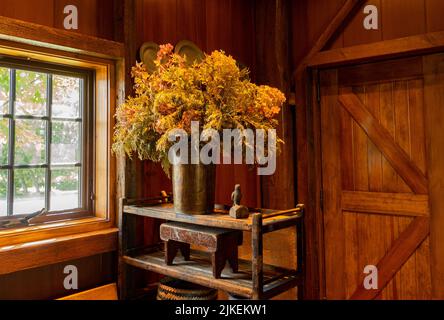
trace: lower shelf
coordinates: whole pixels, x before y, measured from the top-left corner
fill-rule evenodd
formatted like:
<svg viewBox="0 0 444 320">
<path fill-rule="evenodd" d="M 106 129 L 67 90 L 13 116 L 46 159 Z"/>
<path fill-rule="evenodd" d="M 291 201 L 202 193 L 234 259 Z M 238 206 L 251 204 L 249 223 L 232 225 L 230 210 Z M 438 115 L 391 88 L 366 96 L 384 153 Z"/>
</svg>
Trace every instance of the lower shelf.
<svg viewBox="0 0 444 320">
<path fill-rule="evenodd" d="M 221 290 L 247 298 L 253 298 L 253 288 L 251 268 L 251 262 L 239 259 L 239 273 L 233 273 L 229 267 L 224 268 L 220 279 L 213 278 L 211 261 L 208 253 L 194 251 L 192 252 L 190 261 L 185 261 L 180 254 L 177 255 L 172 266 L 167 266 L 164 261 L 164 252 L 160 250 L 152 252 L 147 252 L 123 257 L 124 262 L 135 267 L 147 270 L 186 281 Z M 263 265 L 264 285 L 264 289 L 261 298 L 268 299 L 297 286 L 302 285 L 302 277 L 295 271 L 269 265 Z"/>
</svg>

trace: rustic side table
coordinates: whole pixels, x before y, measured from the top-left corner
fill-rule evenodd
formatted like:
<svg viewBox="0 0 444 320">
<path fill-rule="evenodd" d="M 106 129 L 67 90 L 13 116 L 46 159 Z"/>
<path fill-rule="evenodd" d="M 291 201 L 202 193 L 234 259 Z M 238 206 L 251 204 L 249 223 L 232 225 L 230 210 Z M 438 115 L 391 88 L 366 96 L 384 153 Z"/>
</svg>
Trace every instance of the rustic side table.
<svg viewBox="0 0 444 320">
<path fill-rule="evenodd" d="M 259 209 L 249 209 L 251 213 L 248 219 L 235 220 L 228 215 L 229 207 L 217 205 L 212 215 L 201 215 L 193 216 L 182 214 L 176 214 L 170 197 L 142 199 L 136 200 L 122 199 L 120 203 L 119 231 L 119 294 L 121 299 L 132 299 L 137 298 L 137 291 L 131 277 L 132 269 L 139 269 L 146 270 L 220 290 L 249 299 L 269 299 L 294 287 L 298 287 L 298 298 L 302 299 L 304 279 L 304 257 L 305 253 L 303 216 L 304 212 L 304 205 L 299 205 L 293 209 L 282 211 Z M 228 268 L 224 269 L 219 279 L 214 279 L 211 258 L 209 254 L 198 251 L 191 251 L 189 261 L 177 258 L 172 266 L 165 263 L 164 247 L 162 243 L 146 247 L 140 240 L 136 231 L 141 222 L 145 217 L 193 225 L 227 229 L 250 232 L 252 255 L 251 260 L 239 260 L 238 267 L 238 272 L 232 272 Z M 297 238 L 297 264 L 294 269 L 289 269 L 263 264 L 263 234 L 295 226 Z"/>
</svg>

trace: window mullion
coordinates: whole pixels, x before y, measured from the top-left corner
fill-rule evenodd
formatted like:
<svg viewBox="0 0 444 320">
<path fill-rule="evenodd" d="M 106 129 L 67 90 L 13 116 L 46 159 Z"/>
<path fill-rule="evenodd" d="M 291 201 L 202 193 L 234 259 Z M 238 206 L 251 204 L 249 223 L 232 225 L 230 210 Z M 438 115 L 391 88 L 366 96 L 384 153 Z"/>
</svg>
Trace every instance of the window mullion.
<svg viewBox="0 0 444 320">
<path fill-rule="evenodd" d="M 47 211 L 51 210 L 50 209 L 50 205 L 51 183 L 51 151 L 52 129 L 52 121 L 51 123 L 52 115 L 52 74 L 48 74 L 47 81 L 47 123 L 46 137 L 45 141 L 46 147 L 46 165 L 47 163 L 45 182 L 45 206 Z"/>
<path fill-rule="evenodd" d="M 10 90 L 9 109 L 9 113 L 11 116 L 9 119 L 9 132 L 8 141 L 9 139 L 8 148 L 8 162 L 11 167 L 8 171 L 7 206 L 7 213 L 9 217 L 13 215 L 14 188 L 14 169 L 13 169 L 15 161 L 14 156 L 15 158 L 15 118 L 14 120 L 15 113 L 16 87 L 16 69 L 10 69 Z"/>
</svg>

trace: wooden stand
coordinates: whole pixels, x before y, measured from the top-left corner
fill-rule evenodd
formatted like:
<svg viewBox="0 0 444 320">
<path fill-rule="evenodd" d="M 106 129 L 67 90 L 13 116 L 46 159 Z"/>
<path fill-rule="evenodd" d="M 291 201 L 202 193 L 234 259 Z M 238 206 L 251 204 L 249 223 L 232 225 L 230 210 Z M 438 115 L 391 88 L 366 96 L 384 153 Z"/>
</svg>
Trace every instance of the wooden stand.
<svg viewBox="0 0 444 320">
<path fill-rule="evenodd" d="M 132 299 L 137 298 L 137 291 L 134 287 L 131 276 L 133 268 L 151 271 L 186 281 L 220 290 L 249 299 L 269 299 L 294 287 L 298 287 L 298 299 L 302 299 L 304 278 L 304 254 L 303 205 L 299 205 L 294 209 L 282 211 L 259 209 L 248 209 L 252 213 L 248 219 L 233 219 L 228 215 L 229 207 L 217 206 L 212 215 L 201 215 L 193 216 L 181 214 L 175 214 L 172 202 L 165 203 L 165 198 L 139 200 L 121 200 L 120 234 L 119 263 L 119 289 L 120 299 Z M 244 231 L 251 233 L 251 243 L 252 255 L 251 260 L 238 260 L 237 272 L 232 272 L 227 268 L 222 271 L 219 278 L 214 278 L 214 273 L 218 274 L 221 263 L 215 261 L 216 255 L 190 250 L 189 256 L 186 248 L 182 253 L 186 258 L 176 257 L 172 266 L 165 262 L 164 244 L 160 244 L 148 247 L 141 247 L 139 243 L 133 241 L 135 237 L 136 219 L 147 217 L 181 223 L 192 227 L 199 226 L 203 227 L 228 229 L 239 232 Z M 294 270 L 263 264 L 263 234 L 283 229 L 290 227 L 295 227 L 297 236 L 297 264 Z M 172 262 L 171 258 L 167 258 L 167 262 Z M 179 244 L 178 249 L 183 248 Z"/>
<path fill-rule="evenodd" d="M 165 241 L 165 264 L 172 265 L 177 252 L 180 250 L 186 262 L 190 260 L 190 245 L 198 245 L 206 248 L 211 254 L 214 278 L 220 278 L 222 270 L 223 270 L 227 261 L 228 261 L 234 273 L 238 272 L 238 245 L 242 245 L 242 232 L 218 228 L 211 228 L 188 224 L 171 222 L 173 223 L 165 223 L 160 226 L 160 236 L 161 240 Z"/>
</svg>

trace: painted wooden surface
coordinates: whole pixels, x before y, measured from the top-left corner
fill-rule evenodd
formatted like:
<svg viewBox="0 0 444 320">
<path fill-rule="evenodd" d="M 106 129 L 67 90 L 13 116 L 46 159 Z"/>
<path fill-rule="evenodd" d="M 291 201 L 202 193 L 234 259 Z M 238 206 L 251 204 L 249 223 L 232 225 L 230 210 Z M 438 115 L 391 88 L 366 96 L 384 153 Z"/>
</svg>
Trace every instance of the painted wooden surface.
<svg viewBox="0 0 444 320">
<path fill-rule="evenodd" d="M 429 232 L 429 217 L 433 215 L 428 202 L 429 187 L 426 145 L 424 93 L 427 89 L 422 70 L 422 58 L 418 56 L 417 61 L 405 60 L 350 67 L 321 72 L 321 122 L 322 144 L 326 278 L 326 297 L 332 299 L 354 298 L 359 299 L 426 299 L 432 297 L 432 280 L 430 272 L 431 258 Z M 377 265 L 379 270 L 380 290 L 369 291 L 362 288 L 364 267 L 368 265 Z M 410 73 L 401 66 L 403 61 L 411 66 Z"/>
</svg>

